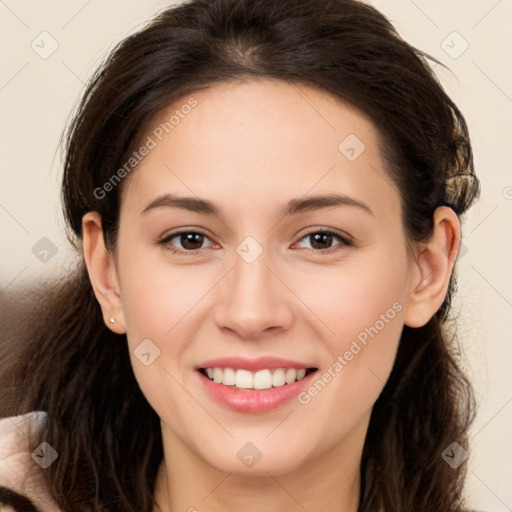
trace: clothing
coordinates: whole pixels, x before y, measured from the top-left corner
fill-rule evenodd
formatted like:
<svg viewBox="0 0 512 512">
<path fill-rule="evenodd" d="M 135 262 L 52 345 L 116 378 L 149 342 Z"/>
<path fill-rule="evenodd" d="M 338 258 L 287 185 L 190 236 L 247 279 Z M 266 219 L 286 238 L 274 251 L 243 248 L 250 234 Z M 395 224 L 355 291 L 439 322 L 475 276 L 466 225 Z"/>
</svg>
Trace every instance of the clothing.
<svg viewBox="0 0 512 512">
<path fill-rule="evenodd" d="M 61 512 L 49 494 L 43 479 L 44 466 L 57 454 L 46 447 L 46 457 L 40 458 L 45 452 L 37 448 L 32 453 L 29 443 L 46 421 L 46 411 L 35 411 L 19 416 L 0 419 L 0 508 L 3 512 L 20 511 Z M 30 507 L 29 499 L 34 508 Z M 39 465 L 36 460 L 40 461 Z"/>
</svg>

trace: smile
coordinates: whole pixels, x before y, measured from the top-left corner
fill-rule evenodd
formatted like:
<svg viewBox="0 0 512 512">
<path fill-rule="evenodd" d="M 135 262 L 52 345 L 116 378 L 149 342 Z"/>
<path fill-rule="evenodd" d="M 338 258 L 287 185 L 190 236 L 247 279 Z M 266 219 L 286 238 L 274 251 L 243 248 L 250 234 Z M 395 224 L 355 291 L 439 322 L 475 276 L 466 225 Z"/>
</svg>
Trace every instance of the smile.
<svg viewBox="0 0 512 512">
<path fill-rule="evenodd" d="M 267 356 L 254 359 L 239 357 L 227 357 L 205 361 L 196 366 L 194 374 L 198 376 L 200 385 L 207 397 L 223 407 L 239 412 L 250 413 L 263 413 L 277 408 L 297 397 L 311 382 L 318 369 L 312 361 L 295 361 L 272 356 Z"/>
<path fill-rule="evenodd" d="M 264 369 L 254 372 L 244 369 L 240 369 L 213 367 L 208 367 L 200 370 L 205 376 L 215 383 L 238 389 L 246 389 L 261 390 L 285 386 L 301 380 L 315 369 L 311 368 L 286 368 Z"/>
</svg>

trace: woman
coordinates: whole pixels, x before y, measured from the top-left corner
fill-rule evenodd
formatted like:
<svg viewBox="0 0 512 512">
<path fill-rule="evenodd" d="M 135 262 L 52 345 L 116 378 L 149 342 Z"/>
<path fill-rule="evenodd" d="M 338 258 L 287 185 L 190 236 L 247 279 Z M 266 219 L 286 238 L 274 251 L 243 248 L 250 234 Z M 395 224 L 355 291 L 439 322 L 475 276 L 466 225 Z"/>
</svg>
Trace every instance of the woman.
<svg viewBox="0 0 512 512">
<path fill-rule="evenodd" d="M 446 322 L 455 285 L 454 266 L 460 244 L 460 217 L 480 194 L 466 122 L 428 67 L 427 55 L 405 43 L 379 11 L 359 1 L 274 0 L 193 0 L 169 9 L 118 46 L 92 78 L 68 133 L 62 190 L 65 214 L 81 260 L 77 273 L 46 294 L 29 339 L 3 356 L 3 383 L 25 390 L 13 406 L 5 392 L 3 428 L 10 439 L 4 460 L 3 501 L 30 499 L 41 511 L 316 510 L 345 512 L 462 510 L 468 431 L 475 412 L 471 387 L 459 366 Z M 34 472 L 27 487 L 8 479 L 29 470 Z"/>
</svg>

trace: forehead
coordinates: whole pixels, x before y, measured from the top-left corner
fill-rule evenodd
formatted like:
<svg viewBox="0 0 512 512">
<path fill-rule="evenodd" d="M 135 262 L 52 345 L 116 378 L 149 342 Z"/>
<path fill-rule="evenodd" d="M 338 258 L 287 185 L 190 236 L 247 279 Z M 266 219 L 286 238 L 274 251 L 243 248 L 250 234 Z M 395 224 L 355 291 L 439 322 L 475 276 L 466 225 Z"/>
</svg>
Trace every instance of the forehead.
<svg viewBox="0 0 512 512">
<path fill-rule="evenodd" d="M 152 148 L 129 178 L 124 195 L 139 211 L 157 195 L 167 192 L 210 198 L 225 205 L 237 205 L 255 209 L 257 205 L 282 205 L 290 198 L 307 194 L 336 193 L 357 196 L 364 202 L 373 203 L 380 198 L 388 201 L 387 207 L 396 210 L 397 192 L 386 172 L 380 153 L 377 128 L 369 119 L 349 104 L 317 88 L 270 79 L 217 84 L 184 97 L 170 105 L 149 123 L 143 140 L 152 140 Z"/>
</svg>

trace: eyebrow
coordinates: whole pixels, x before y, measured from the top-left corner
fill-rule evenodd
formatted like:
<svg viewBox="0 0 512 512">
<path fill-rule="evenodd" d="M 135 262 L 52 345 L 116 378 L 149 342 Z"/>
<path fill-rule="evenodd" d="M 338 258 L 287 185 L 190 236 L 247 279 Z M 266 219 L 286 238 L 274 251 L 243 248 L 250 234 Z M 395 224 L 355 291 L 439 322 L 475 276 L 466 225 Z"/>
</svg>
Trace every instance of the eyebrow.
<svg viewBox="0 0 512 512">
<path fill-rule="evenodd" d="M 334 194 L 311 196 L 303 198 L 298 198 L 290 200 L 281 211 L 282 216 L 287 216 L 296 214 L 307 211 L 313 211 L 323 208 L 341 206 L 349 206 L 358 208 L 373 216 L 374 214 L 367 204 L 359 200 L 346 195 Z M 179 208 L 205 215 L 216 216 L 220 214 L 220 208 L 216 206 L 213 202 L 199 198 L 178 196 L 170 194 L 165 194 L 158 197 L 145 207 L 141 214 L 143 214 L 153 209 L 162 207 Z"/>
</svg>

